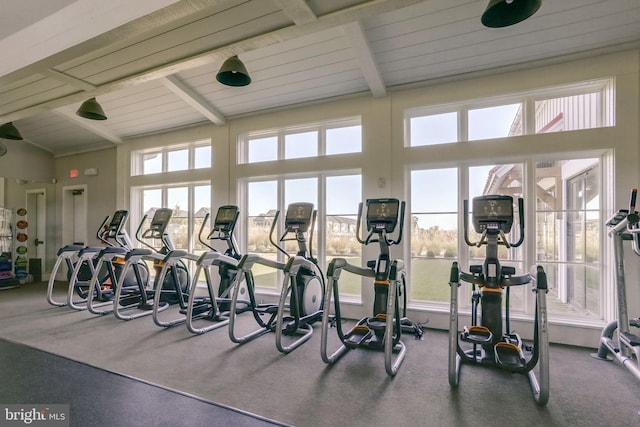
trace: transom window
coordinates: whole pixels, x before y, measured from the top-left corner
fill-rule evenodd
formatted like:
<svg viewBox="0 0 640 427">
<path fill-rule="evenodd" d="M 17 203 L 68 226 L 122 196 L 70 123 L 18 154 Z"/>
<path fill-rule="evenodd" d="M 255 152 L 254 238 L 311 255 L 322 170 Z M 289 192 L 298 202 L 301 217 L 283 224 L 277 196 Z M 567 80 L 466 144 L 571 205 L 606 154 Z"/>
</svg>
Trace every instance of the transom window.
<svg viewBox="0 0 640 427">
<path fill-rule="evenodd" d="M 495 101 L 483 100 L 476 105 L 472 102 L 444 107 L 409 109 L 405 115 L 405 146 L 412 147 L 509 137 L 530 134 L 589 129 L 614 125 L 613 79 L 606 79 L 559 88 L 548 89 L 520 95 L 509 96 Z"/>
<path fill-rule="evenodd" d="M 250 132 L 239 137 L 238 146 L 238 154 L 239 163 L 255 163 L 280 160 L 285 160 L 351 153 L 358 153 L 362 151 L 362 140 L 361 119 L 357 118 L 352 118 L 280 129 Z"/>
<path fill-rule="evenodd" d="M 211 168 L 211 145 L 209 140 L 204 140 L 191 143 L 168 147 L 159 147 L 135 151 L 131 153 L 131 176 L 147 175 L 170 172 L 183 171 L 192 169 Z"/>
</svg>

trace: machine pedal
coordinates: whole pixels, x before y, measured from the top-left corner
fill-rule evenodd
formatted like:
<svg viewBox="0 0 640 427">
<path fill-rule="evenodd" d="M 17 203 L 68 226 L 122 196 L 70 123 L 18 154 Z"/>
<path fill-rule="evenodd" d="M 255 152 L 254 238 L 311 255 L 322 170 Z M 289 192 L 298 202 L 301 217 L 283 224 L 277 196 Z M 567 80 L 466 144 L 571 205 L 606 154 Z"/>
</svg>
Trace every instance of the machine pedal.
<svg viewBox="0 0 640 427">
<path fill-rule="evenodd" d="M 624 332 L 624 333 L 620 335 L 620 341 L 625 343 L 628 347 L 635 346 L 640 346 L 640 337 L 629 332 Z"/>
<path fill-rule="evenodd" d="M 357 325 L 350 331 L 344 336 L 344 345 L 349 348 L 355 348 L 360 345 L 366 340 L 370 338 L 373 334 L 372 330 L 368 327 L 364 325 Z"/>
<path fill-rule="evenodd" d="M 482 326 L 473 326 L 469 327 L 465 327 L 463 331 L 459 337 L 464 341 L 469 342 L 475 344 L 486 344 L 491 342 L 492 338 L 492 334 L 490 330 L 486 327 Z"/>
<path fill-rule="evenodd" d="M 526 364 L 526 361 L 520 348 L 516 345 L 506 342 L 499 342 L 494 346 L 495 360 L 497 365 L 508 370 L 518 371 L 524 368 Z"/>
<path fill-rule="evenodd" d="M 118 301 L 119 305 L 125 307 L 139 304 L 142 298 L 138 295 L 131 295 L 123 297 Z"/>
</svg>

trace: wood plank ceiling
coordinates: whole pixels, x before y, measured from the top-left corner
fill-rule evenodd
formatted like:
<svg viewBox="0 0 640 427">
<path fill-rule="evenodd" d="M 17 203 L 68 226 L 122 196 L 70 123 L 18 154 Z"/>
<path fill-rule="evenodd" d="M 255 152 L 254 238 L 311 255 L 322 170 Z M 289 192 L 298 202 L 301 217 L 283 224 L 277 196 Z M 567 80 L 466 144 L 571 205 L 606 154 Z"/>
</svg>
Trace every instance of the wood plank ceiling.
<svg viewBox="0 0 640 427">
<path fill-rule="evenodd" d="M 113 28 L 32 60 L 27 65 L 9 61 L 0 67 L 0 124 L 13 121 L 26 140 L 59 156 L 108 147 L 134 137 L 207 122 L 219 125 L 235 117 L 271 109 L 363 93 L 373 97 L 387 96 L 388 91 L 409 84 L 418 84 L 494 70 L 521 67 L 532 61 L 562 61 L 563 57 L 640 48 L 640 0 L 546 0 L 534 17 L 511 27 L 492 29 L 483 27 L 479 19 L 488 1 L 462 0 L 138 0 L 140 11 L 131 11 L 129 22 L 115 22 Z M 247 87 L 223 87 L 214 77 L 224 59 L 238 54 L 253 79 Z M 20 41 L 29 40 L 33 46 L 24 46 L 27 53 L 52 40 L 37 40 L 46 19 L 12 34 L 0 33 L 0 49 L 17 40 L 10 48 L 19 51 Z M 97 0 L 55 0 L 47 20 L 67 19 L 72 11 L 92 22 L 90 5 Z M 82 101 L 96 95 L 109 120 L 98 122 L 78 118 L 74 113 Z M 57 35 L 66 40 L 76 40 L 71 23 L 68 30 Z M 3 0 L 19 11 L 22 0 Z M 121 17 L 117 11 L 104 10 L 104 17 Z M 112 0 L 114 10 L 125 0 Z"/>
</svg>

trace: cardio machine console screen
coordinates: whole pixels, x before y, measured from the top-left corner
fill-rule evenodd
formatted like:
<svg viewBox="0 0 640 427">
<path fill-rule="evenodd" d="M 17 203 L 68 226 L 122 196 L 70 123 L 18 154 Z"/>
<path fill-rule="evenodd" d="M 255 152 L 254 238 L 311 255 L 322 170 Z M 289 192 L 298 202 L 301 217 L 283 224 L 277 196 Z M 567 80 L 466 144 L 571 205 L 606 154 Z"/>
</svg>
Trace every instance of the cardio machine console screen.
<svg viewBox="0 0 640 427">
<path fill-rule="evenodd" d="M 114 230 L 119 230 L 125 222 L 128 215 L 128 211 L 124 210 L 119 210 L 114 213 L 114 214 L 108 226 L 109 229 Z"/>
<path fill-rule="evenodd" d="M 474 227 L 477 233 L 481 233 L 489 228 L 499 230 L 508 233 L 511 229 L 513 222 L 513 199 L 511 196 L 499 195 L 487 195 L 473 198 L 473 221 Z"/>
<path fill-rule="evenodd" d="M 150 227 L 154 235 L 159 235 L 163 234 L 171 218 L 172 214 L 172 209 L 166 208 L 160 208 L 155 211 Z"/>
<path fill-rule="evenodd" d="M 285 227 L 288 229 L 294 229 L 302 232 L 306 232 L 311 224 L 314 207 L 312 203 L 299 202 L 301 203 L 293 203 L 288 206 L 285 219 Z"/>
<path fill-rule="evenodd" d="M 378 229 L 384 229 L 385 232 L 392 233 L 397 225 L 399 205 L 399 199 L 367 199 L 367 211 L 366 215 L 367 225 L 367 229 L 370 230 L 373 228 Z"/>
<path fill-rule="evenodd" d="M 238 209 L 236 206 L 229 205 L 227 206 L 223 206 L 218 209 L 215 220 L 215 226 L 221 228 L 225 229 L 229 229 L 235 222 L 237 217 Z"/>
</svg>

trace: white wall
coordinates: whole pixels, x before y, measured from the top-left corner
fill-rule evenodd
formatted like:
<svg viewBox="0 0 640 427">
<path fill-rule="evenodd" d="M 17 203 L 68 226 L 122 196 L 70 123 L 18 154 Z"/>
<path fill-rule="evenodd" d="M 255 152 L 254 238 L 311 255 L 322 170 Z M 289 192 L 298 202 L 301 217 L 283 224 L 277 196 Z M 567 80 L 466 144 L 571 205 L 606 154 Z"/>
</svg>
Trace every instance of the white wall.
<svg viewBox="0 0 640 427">
<path fill-rule="evenodd" d="M 123 208 L 117 203 L 116 194 L 116 188 L 117 176 L 120 172 L 121 166 L 116 164 L 116 147 L 109 149 L 101 150 L 57 158 L 55 160 L 55 171 L 57 179 L 56 190 L 56 197 L 58 201 L 56 205 L 56 248 L 73 242 L 62 240 L 62 220 L 63 210 L 62 203 L 63 199 L 62 194 L 64 187 L 73 186 L 86 186 L 88 207 L 87 212 L 86 234 L 88 238 L 86 244 L 91 245 L 100 244 L 95 235 L 97 230 L 106 216 L 111 215 L 117 209 Z M 84 176 L 84 171 L 90 168 L 96 168 L 99 173 L 95 176 Z M 80 172 L 78 178 L 70 178 L 71 169 L 76 169 Z"/>
<path fill-rule="evenodd" d="M 6 146 L 7 152 L 4 156 L 0 157 L 0 176 L 15 179 L 20 179 L 26 181 L 33 181 L 50 182 L 55 177 L 53 156 L 49 153 L 25 141 L 18 141 L 2 139 L 2 143 Z"/>
</svg>

